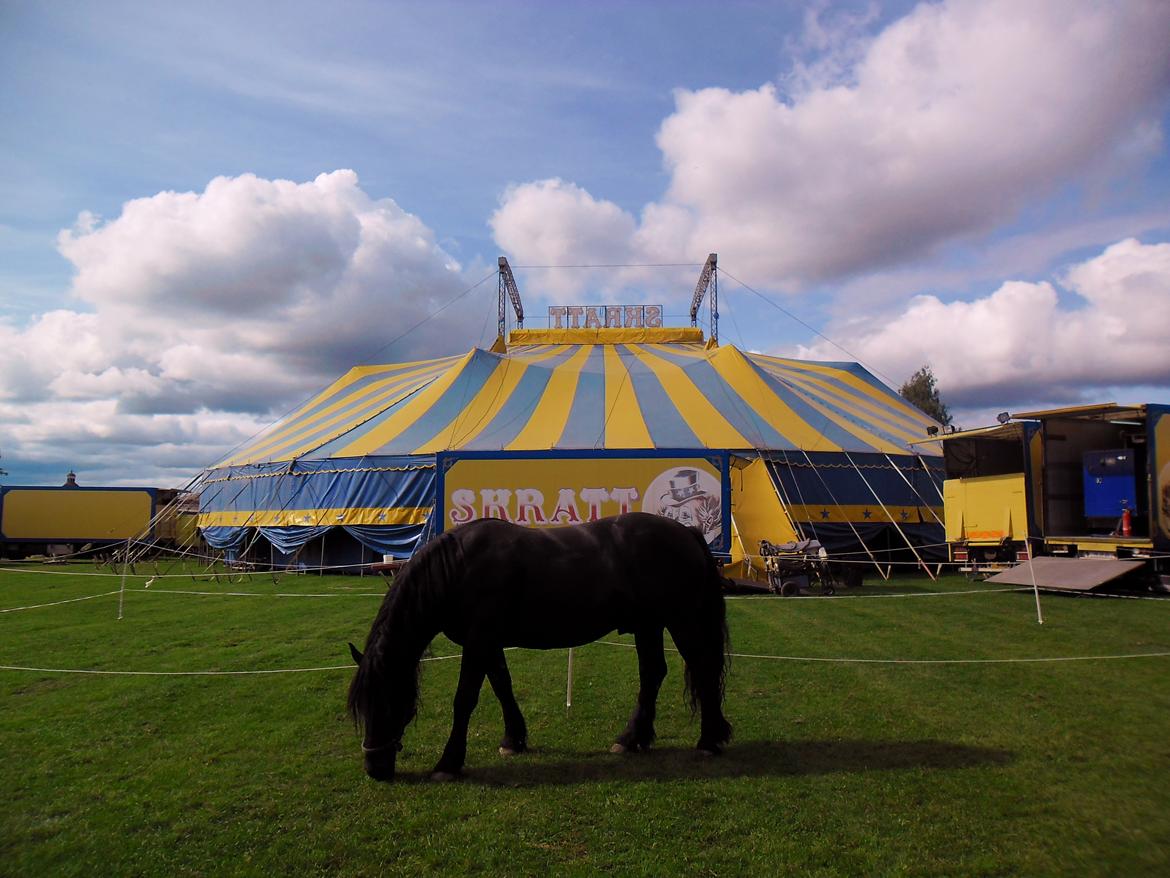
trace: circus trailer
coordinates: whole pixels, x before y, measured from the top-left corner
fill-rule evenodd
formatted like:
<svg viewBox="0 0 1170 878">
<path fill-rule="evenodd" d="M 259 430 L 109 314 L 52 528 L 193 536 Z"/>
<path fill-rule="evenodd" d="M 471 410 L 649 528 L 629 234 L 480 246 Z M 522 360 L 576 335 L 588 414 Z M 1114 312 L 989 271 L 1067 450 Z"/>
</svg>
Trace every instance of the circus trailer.
<svg viewBox="0 0 1170 878">
<path fill-rule="evenodd" d="M 1000 415 L 997 425 L 939 436 L 945 465 L 944 502 L 947 544 L 951 560 L 971 575 L 996 574 L 997 581 L 1011 582 L 1082 591 L 1098 588 L 1139 568 L 1153 586 L 1164 589 L 1170 582 L 1170 406 L 1154 404 L 1104 404 Z"/>
<path fill-rule="evenodd" d="M 70 481 L 66 486 L 0 486 L 0 550 L 6 558 L 19 558 L 37 554 L 66 555 L 83 549 L 98 551 L 132 539 L 150 539 L 154 537 L 156 511 L 159 501 L 159 489 L 130 487 L 82 487 Z"/>
<path fill-rule="evenodd" d="M 191 489 L 200 493 L 199 529 L 210 546 L 230 560 L 354 570 L 410 556 L 418 545 L 437 534 L 483 516 L 501 518 L 534 527 L 554 527 L 631 511 L 650 511 L 700 528 L 715 554 L 747 576 L 760 573 L 759 543 L 815 538 L 849 561 L 875 565 L 899 551 L 923 562 L 944 544 L 941 517 L 941 455 L 936 447 L 918 451 L 908 444 L 937 425 L 856 363 L 806 361 L 760 354 L 719 343 L 714 313 L 710 338 L 695 322 L 700 300 L 716 283 L 714 254 L 704 267 L 692 301 L 690 327 L 662 326 L 663 305 L 552 306 L 547 329 L 524 328 L 522 303 L 506 259 L 500 258 L 498 336 L 490 348 L 422 361 L 356 366 L 293 412 L 204 472 Z M 505 304 L 511 299 L 517 326 L 507 330 Z"/>
</svg>

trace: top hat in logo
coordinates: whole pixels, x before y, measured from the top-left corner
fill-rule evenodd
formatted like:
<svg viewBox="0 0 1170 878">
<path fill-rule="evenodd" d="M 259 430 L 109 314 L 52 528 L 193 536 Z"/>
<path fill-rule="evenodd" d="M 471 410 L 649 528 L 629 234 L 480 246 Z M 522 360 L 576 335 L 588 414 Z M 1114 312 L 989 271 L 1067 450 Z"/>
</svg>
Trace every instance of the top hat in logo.
<svg viewBox="0 0 1170 878">
<path fill-rule="evenodd" d="M 663 494 L 661 500 L 671 505 L 678 505 L 706 493 L 699 483 L 698 472 L 694 469 L 680 469 L 669 481 L 669 491 Z M 671 497 L 669 502 L 667 496 Z"/>
</svg>

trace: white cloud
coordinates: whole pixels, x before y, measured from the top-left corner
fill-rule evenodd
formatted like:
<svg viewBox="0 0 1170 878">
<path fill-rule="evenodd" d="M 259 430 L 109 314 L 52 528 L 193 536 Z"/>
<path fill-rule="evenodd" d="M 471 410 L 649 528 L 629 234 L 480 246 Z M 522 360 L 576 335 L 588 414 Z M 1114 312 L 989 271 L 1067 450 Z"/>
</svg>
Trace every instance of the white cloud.
<svg viewBox="0 0 1170 878">
<path fill-rule="evenodd" d="M 552 179 L 510 188 L 492 220 L 498 243 L 521 261 L 553 260 L 569 247 L 576 258 L 649 261 L 700 259 L 711 249 L 743 275 L 775 286 L 794 286 L 899 263 L 958 237 L 986 231 L 1077 176 L 1125 163 L 1161 142 L 1155 117 L 1170 80 L 1170 4 L 1152 0 L 1107 5 L 1086 0 L 954 0 L 920 6 L 867 42 L 853 36 L 853 52 L 833 36 L 830 65 L 799 67 L 786 95 L 771 83 L 741 93 L 719 88 L 676 92 L 676 110 L 662 125 L 657 138 L 671 181 L 663 199 L 644 208 L 638 219 L 568 183 Z M 637 226 L 629 253 L 629 228 Z"/>
<path fill-rule="evenodd" d="M 356 175 L 348 171 L 321 176 L 309 184 L 262 180 L 251 175 L 211 180 L 203 193 L 163 193 L 127 202 L 117 220 L 100 226 L 84 213 L 76 230 L 59 234 L 59 250 L 77 269 L 72 292 L 84 301 L 99 306 L 161 307 L 171 313 L 220 311 L 225 315 L 246 315 L 291 305 L 302 297 L 314 298 L 335 287 L 359 241 L 360 227 L 357 216 L 365 197 L 357 187 Z"/>
<path fill-rule="evenodd" d="M 430 228 L 389 199 L 370 199 L 352 171 L 337 171 L 304 183 L 245 176 L 214 178 L 203 192 L 165 192 L 126 203 L 119 216 L 105 222 L 87 212 L 58 237 L 60 252 L 76 267 L 71 292 L 89 311 L 49 311 L 22 327 L 0 320 L 0 439 L 6 459 L 30 461 L 51 453 L 79 471 L 108 462 L 124 469 L 124 445 L 136 445 L 135 462 L 148 470 L 165 457 L 174 468 L 179 448 L 188 450 L 178 469 L 191 474 L 450 300 L 467 286 L 460 266 L 437 245 Z M 476 340 L 490 304 L 480 296 L 479 306 L 445 310 L 443 319 L 425 324 L 375 359 L 401 360 L 459 352 Z"/>
<path fill-rule="evenodd" d="M 83 485 L 120 484 L 182 487 L 199 469 L 263 428 L 267 420 L 260 417 L 203 410 L 181 415 L 134 415 L 121 411 L 115 399 L 82 401 L 62 400 L 11 405 L 0 402 L 0 419 L 5 423 L 3 451 L 5 465 L 19 466 L 21 470 L 43 472 L 49 482 L 62 479 L 68 469 L 76 470 Z"/>
<path fill-rule="evenodd" d="M 1170 314 L 1170 243 L 1145 244 L 1129 238 L 1107 248 L 1100 255 L 1071 267 L 1058 282 L 1006 282 L 988 296 L 974 300 L 945 303 L 933 296 L 919 296 L 890 320 L 860 321 L 835 333 L 837 342 L 883 374 L 905 378 L 925 363 L 931 366 L 945 401 L 954 407 L 1005 406 L 1051 401 L 1099 401 L 1101 391 L 1128 385 L 1170 386 L 1170 349 L 1165 340 Z M 841 350 L 826 343 L 798 350 L 796 355 L 818 359 L 839 359 Z M 1057 286 L 1064 287 L 1069 304 L 1063 304 Z"/>
<path fill-rule="evenodd" d="M 804 28 L 798 39 L 789 41 L 796 57 L 791 71 L 784 78 L 784 90 L 791 95 L 799 95 L 836 85 L 850 85 L 856 82 L 854 72 L 871 42 L 867 31 L 879 14 L 876 2 L 857 12 L 827 9 L 827 0 L 817 0 L 804 10 Z"/>
<path fill-rule="evenodd" d="M 501 206 L 489 220 L 496 241 L 506 252 L 516 254 L 525 262 L 540 265 L 586 264 L 602 260 L 619 263 L 632 261 L 635 230 L 635 221 L 614 202 L 598 200 L 576 185 L 556 178 L 508 187 L 501 200 Z M 561 301 L 569 301 L 587 285 L 594 286 L 596 278 L 573 273 L 533 271 L 529 275 L 530 285 L 540 296 Z"/>
</svg>

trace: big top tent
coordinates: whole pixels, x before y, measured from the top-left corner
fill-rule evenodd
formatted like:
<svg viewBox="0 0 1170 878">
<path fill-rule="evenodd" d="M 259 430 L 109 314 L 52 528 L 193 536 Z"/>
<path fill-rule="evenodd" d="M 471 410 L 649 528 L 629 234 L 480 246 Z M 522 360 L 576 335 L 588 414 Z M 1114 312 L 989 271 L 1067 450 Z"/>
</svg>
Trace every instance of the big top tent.
<svg viewBox="0 0 1170 878">
<path fill-rule="evenodd" d="M 232 558 L 263 556 L 266 561 L 342 566 L 409 555 L 422 539 L 476 517 L 495 516 L 532 526 L 566 525 L 635 509 L 667 515 L 702 528 L 714 552 L 749 569 L 760 541 L 815 537 L 836 556 L 876 562 L 908 550 L 921 562 L 942 540 L 939 454 L 909 444 L 937 425 L 855 362 L 802 362 L 705 342 L 699 328 L 636 328 L 515 329 L 489 349 L 420 362 L 357 366 L 283 419 L 204 473 L 199 482 L 201 530 L 209 544 Z"/>
</svg>

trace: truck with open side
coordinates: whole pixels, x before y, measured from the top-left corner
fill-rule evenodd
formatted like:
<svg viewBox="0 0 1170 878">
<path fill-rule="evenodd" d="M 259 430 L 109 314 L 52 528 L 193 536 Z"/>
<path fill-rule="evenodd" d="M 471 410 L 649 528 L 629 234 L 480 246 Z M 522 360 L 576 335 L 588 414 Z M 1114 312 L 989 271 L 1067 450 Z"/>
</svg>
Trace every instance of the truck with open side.
<svg viewBox="0 0 1170 878">
<path fill-rule="evenodd" d="M 1142 568 L 1151 587 L 1170 590 L 1170 404 L 1104 404 L 999 415 L 998 425 L 934 436 L 943 447 L 946 478 L 944 485 L 945 530 L 950 559 L 971 576 L 990 574 L 1020 565 L 1017 570 L 996 577 L 1000 581 L 1082 591 L 1095 589 L 1131 570 Z"/>
</svg>

